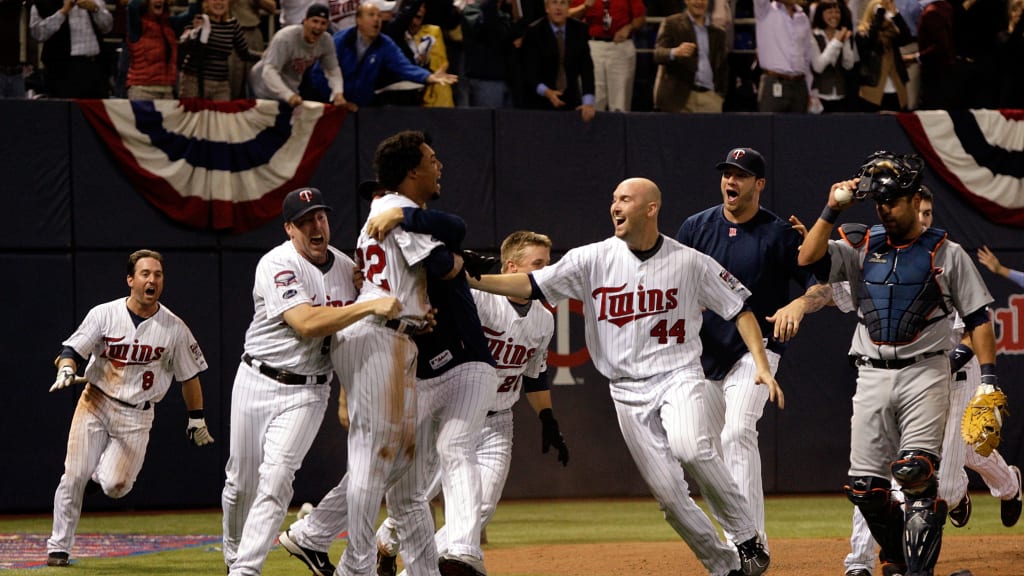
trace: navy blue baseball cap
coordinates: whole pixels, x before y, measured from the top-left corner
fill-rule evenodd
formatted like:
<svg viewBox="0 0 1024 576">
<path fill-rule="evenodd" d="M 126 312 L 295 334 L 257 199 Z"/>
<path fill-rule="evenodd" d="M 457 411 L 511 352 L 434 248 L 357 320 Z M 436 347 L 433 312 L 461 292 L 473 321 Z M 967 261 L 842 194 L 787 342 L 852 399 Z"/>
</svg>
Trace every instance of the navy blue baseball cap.
<svg viewBox="0 0 1024 576">
<path fill-rule="evenodd" d="M 765 178 L 766 166 L 764 158 L 759 152 L 751 148 L 735 148 L 729 151 L 725 160 L 717 165 L 717 170 L 722 170 L 730 166 L 738 168 L 753 175 L 757 178 Z"/>
<path fill-rule="evenodd" d="M 289 222 L 294 221 L 311 211 L 318 209 L 322 209 L 329 212 L 333 209 L 324 203 L 322 194 L 319 189 L 311 187 L 305 187 L 289 192 L 285 198 L 282 205 L 282 215 L 285 222 Z"/>
</svg>

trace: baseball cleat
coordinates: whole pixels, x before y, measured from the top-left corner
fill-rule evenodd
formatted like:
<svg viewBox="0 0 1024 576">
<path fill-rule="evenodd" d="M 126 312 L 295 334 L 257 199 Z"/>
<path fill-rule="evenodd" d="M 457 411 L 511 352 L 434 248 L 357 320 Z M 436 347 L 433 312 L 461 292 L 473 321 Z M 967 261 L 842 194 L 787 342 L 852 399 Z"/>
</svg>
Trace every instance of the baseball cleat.
<svg viewBox="0 0 1024 576">
<path fill-rule="evenodd" d="M 69 559 L 69 554 L 66 552 L 49 552 L 47 559 L 47 566 L 54 567 L 68 567 L 70 562 Z"/>
<path fill-rule="evenodd" d="M 972 510 L 971 498 L 969 492 L 964 494 L 964 498 L 953 509 L 949 510 L 948 515 L 951 524 L 955 527 L 960 528 L 966 525 L 970 518 Z"/>
<path fill-rule="evenodd" d="M 439 569 L 441 576 L 486 576 L 486 571 L 482 560 L 466 555 L 445 554 L 439 558 Z"/>
<path fill-rule="evenodd" d="M 290 530 L 286 530 L 279 535 L 279 542 L 290 554 L 306 564 L 315 576 L 333 576 L 336 567 L 330 562 L 328 553 L 316 551 L 299 545 L 290 537 Z"/>
<path fill-rule="evenodd" d="M 1005 527 L 1011 527 L 1015 525 L 1021 516 L 1022 508 L 1022 493 L 1021 480 L 1022 478 L 1020 469 L 1016 466 L 1011 465 L 1009 467 L 1016 477 L 1018 482 L 1018 490 L 1015 496 L 1009 500 L 1003 500 L 1000 505 L 1002 522 Z"/>
<path fill-rule="evenodd" d="M 737 545 L 738 552 L 742 571 L 745 576 L 759 576 L 768 570 L 770 563 L 770 556 L 758 539 L 759 538 L 755 537 Z"/>
<path fill-rule="evenodd" d="M 844 576 L 872 576 L 872 572 L 866 569 L 862 568 L 858 568 L 856 569 L 852 569 L 847 571 Z"/>
</svg>

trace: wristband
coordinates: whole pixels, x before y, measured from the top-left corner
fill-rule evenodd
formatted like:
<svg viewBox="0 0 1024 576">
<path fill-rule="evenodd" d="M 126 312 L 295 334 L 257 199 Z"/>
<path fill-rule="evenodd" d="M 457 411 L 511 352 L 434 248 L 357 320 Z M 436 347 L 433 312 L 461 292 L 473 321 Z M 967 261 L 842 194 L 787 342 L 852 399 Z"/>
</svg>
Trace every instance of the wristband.
<svg viewBox="0 0 1024 576">
<path fill-rule="evenodd" d="M 188 410 L 188 417 L 191 419 L 204 419 L 204 409 L 197 409 L 195 410 Z"/>
<path fill-rule="evenodd" d="M 996 376 L 995 369 L 995 364 L 993 363 L 980 364 L 980 371 L 981 375 L 989 375 Z"/>
<path fill-rule="evenodd" d="M 819 218 L 829 223 L 830 224 L 834 224 L 839 216 L 840 212 L 826 205 L 821 214 Z"/>
<path fill-rule="evenodd" d="M 960 342 L 949 354 L 951 373 L 955 373 L 965 366 L 974 356 L 973 350 L 968 346 Z"/>
</svg>

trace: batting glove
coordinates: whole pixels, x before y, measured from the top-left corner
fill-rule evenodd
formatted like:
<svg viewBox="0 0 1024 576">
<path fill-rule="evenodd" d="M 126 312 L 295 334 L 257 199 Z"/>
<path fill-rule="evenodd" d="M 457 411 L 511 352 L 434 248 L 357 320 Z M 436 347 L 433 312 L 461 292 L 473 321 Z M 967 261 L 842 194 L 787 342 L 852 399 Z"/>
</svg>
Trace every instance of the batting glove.
<svg viewBox="0 0 1024 576">
<path fill-rule="evenodd" d="M 209 432 L 204 418 L 189 418 L 187 428 L 187 438 L 197 446 L 203 446 L 214 442 L 214 439 Z"/>
<path fill-rule="evenodd" d="M 56 378 L 52 386 L 50 387 L 49 392 L 53 392 L 67 387 L 74 383 L 75 377 L 75 371 L 69 366 L 65 365 L 58 370 Z"/>
<path fill-rule="evenodd" d="M 559 430 L 559 426 L 550 408 L 545 408 L 538 414 L 542 424 L 542 453 L 547 454 L 552 446 L 558 450 L 558 461 L 567 466 L 569 459 L 569 450 Z"/>
</svg>

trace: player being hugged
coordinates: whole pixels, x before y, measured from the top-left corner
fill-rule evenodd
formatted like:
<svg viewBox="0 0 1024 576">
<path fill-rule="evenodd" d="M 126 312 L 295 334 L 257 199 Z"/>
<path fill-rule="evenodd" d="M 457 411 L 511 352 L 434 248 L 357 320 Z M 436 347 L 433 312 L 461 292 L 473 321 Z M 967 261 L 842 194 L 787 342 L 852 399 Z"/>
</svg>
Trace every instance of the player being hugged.
<svg viewBox="0 0 1024 576">
<path fill-rule="evenodd" d="M 184 322 L 159 301 L 164 287 L 163 256 L 153 250 L 138 250 L 128 257 L 126 281 L 131 294 L 92 308 L 76 331 L 66 340 L 56 362 L 57 376 L 49 392 L 59 391 L 73 384 L 85 382 L 74 413 L 68 440 L 65 468 L 54 498 L 53 531 L 47 542 L 47 566 L 67 567 L 87 485 L 100 487 L 110 498 L 121 498 L 130 492 L 143 464 L 154 416 L 153 406 L 164 397 L 173 379 L 182 383 L 182 392 L 188 412 L 186 433 L 189 440 L 200 447 L 213 442 L 204 419 L 202 389 L 198 375 L 208 367 L 199 345 Z M 76 378 L 77 369 L 88 361 L 83 378 Z"/>
<path fill-rule="evenodd" d="M 707 307 L 724 318 L 734 320 L 756 366 L 754 381 L 769 388 L 769 399 L 783 405 L 783 394 L 772 374 L 757 321 L 744 303 L 750 292 L 715 260 L 660 234 L 657 221 L 661 206 L 661 192 L 653 181 L 635 177 L 621 182 L 614 192 L 610 211 L 615 237 L 568 251 L 558 263 L 530 273 L 485 275 L 472 284 L 480 289 L 517 298 L 544 299 L 552 303 L 569 297 L 583 301 L 587 345 L 597 369 L 610 380 L 610 390 L 626 444 L 651 491 L 665 511 L 666 520 L 687 543 L 712 576 L 755 576 L 765 573 L 771 560 L 759 541 L 749 507 L 722 459 L 719 436 L 712 430 L 705 410 L 709 392 L 700 362 L 702 310 Z M 691 499 L 684 471 L 698 483 L 724 528 L 734 537 L 736 548 L 722 541 L 707 515 Z"/>
<path fill-rule="evenodd" d="M 848 281 L 859 320 L 848 356 L 858 371 L 853 407 L 849 479 L 844 488 L 849 499 L 860 511 L 879 546 L 883 575 L 931 575 L 939 554 L 948 504 L 939 496 L 937 476 L 950 397 L 950 353 L 953 330 L 949 315 L 959 312 L 980 364 L 982 385 L 996 386 L 995 340 L 988 307 L 993 300 L 968 254 L 938 228 L 925 228 L 919 218 L 923 162 L 918 156 L 876 152 L 863 163 L 857 178 L 832 185 L 825 208 L 800 247 L 799 263 L 805 266 L 827 257 L 829 274 L 819 280 L 834 283 Z M 841 240 L 828 240 L 839 214 L 856 200 L 874 199 L 881 224 L 854 230 L 844 226 Z M 903 508 L 890 496 L 892 476 L 901 485 L 906 504 Z"/>
</svg>

